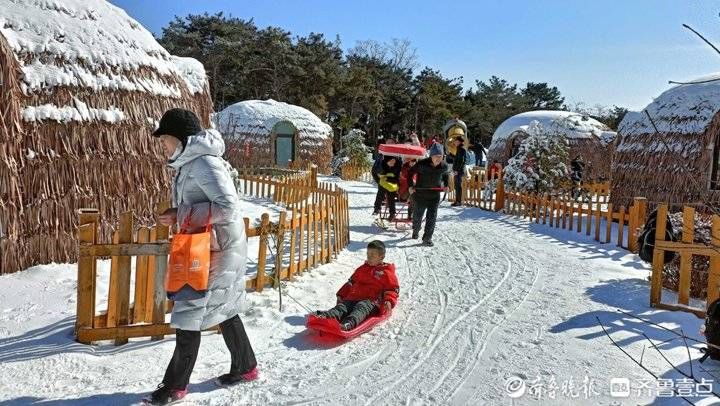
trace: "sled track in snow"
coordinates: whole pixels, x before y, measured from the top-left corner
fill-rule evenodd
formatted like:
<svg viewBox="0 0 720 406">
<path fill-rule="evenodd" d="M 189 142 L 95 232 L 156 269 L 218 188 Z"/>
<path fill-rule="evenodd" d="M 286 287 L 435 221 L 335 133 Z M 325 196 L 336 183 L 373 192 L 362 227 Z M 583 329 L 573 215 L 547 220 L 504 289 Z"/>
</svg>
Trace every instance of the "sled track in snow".
<svg viewBox="0 0 720 406">
<path fill-rule="evenodd" d="M 476 367 L 487 345 L 487 341 L 504 319 L 512 315 L 530 293 L 538 276 L 537 272 L 528 273 L 525 267 L 518 271 L 512 260 L 502 252 L 503 247 L 489 241 L 493 249 L 504 257 L 505 269 L 502 279 L 498 282 L 478 301 L 451 321 L 442 320 L 439 328 L 443 331 L 438 332 L 438 318 L 426 341 L 429 345 L 420 358 L 402 374 L 393 380 L 374 396 L 365 402 L 366 405 L 387 398 L 395 388 L 407 381 L 423 366 L 429 367 L 429 371 L 437 370 L 438 362 L 429 363 L 441 343 L 446 343 L 449 335 L 456 333 L 465 338 L 453 343 L 455 350 L 450 363 L 442 362 L 442 373 L 437 378 L 434 373 L 425 372 L 434 384 L 429 391 L 423 393 L 423 398 L 431 400 L 447 400 L 455 394 Z M 466 254 L 467 250 L 458 250 L 456 246 L 457 242 L 450 239 L 443 231 L 437 234 L 443 248 L 452 247 L 455 254 L 463 260 L 455 262 L 467 265 L 464 269 L 470 269 L 474 265 Z M 478 311 L 496 296 L 500 300 L 505 299 L 512 306 L 504 305 L 502 319 Z M 439 399 L 434 394 L 445 385 L 449 377 L 457 381 L 454 385 L 449 397 Z M 458 372 L 456 368 L 467 355 L 464 351 L 471 346 L 475 349 L 470 357 L 473 363 L 463 368 L 460 376 L 453 376 Z M 437 287 L 439 283 L 436 269 L 425 257 L 424 261 Z M 446 316 L 447 300 L 441 304 L 439 315 Z M 469 332 L 463 331 L 469 326 L 483 326 L 483 330 L 479 333 L 471 328 Z M 501 288 L 508 288 L 506 294 L 497 294 Z M 426 377 L 422 375 L 416 383 L 420 383 Z M 462 307 L 467 306 L 467 302 L 458 304 Z M 413 397 L 407 397 L 405 401 L 410 402 Z M 473 321 L 467 325 L 462 323 L 467 321 Z M 492 325 L 490 331 L 485 330 Z M 474 337 L 473 341 L 466 337 Z M 425 385 L 416 385 L 421 388 Z"/>
</svg>

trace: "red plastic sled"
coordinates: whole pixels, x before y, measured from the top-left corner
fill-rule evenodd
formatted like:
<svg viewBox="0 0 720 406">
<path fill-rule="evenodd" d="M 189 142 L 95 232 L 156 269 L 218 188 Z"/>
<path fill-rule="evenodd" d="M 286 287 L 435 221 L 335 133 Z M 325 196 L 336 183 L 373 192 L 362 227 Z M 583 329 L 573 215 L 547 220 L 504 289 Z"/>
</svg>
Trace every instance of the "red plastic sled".
<svg viewBox="0 0 720 406">
<path fill-rule="evenodd" d="M 418 146 L 405 144 L 382 144 L 378 147 L 380 153 L 384 155 L 395 156 L 399 156 L 403 158 L 412 159 L 419 159 L 423 158 L 426 154 L 426 150 L 422 146 Z"/>
<path fill-rule="evenodd" d="M 385 320 L 390 316 L 392 312 L 385 312 L 387 313 L 373 315 L 369 317 L 353 329 L 348 331 L 342 331 L 340 324 L 337 320 L 330 318 L 320 318 L 313 315 L 309 315 L 306 324 L 307 328 L 322 334 L 326 334 L 345 339 L 351 339 L 371 329 L 377 324 Z"/>
</svg>

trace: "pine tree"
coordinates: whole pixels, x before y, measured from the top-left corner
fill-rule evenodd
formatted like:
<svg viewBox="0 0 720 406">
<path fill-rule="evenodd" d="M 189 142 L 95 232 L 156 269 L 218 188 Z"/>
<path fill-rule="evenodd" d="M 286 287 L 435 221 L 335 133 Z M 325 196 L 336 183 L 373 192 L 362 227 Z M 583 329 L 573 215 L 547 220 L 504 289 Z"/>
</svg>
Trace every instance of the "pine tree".
<svg viewBox="0 0 720 406">
<path fill-rule="evenodd" d="M 504 181 L 509 190 L 521 192 L 548 193 L 555 190 L 568 179 L 568 169 L 566 163 L 569 158 L 567 140 L 559 133 L 550 129 L 545 129 L 538 121 L 533 121 L 527 130 L 528 136 L 522 142 L 518 153 L 509 160 L 508 165 L 505 169 Z"/>
<path fill-rule="evenodd" d="M 365 132 L 358 129 L 352 129 L 345 135 L 341 137 L 342 147 L 334 158 L 331 165 L 334 173 L 338 173 L 340 166 L 341 166 L 347 163 L 356 167 L 368 169 L 372 166 L 372 162 L 369 156 L 370 149 L 364 144 L 365 136 Z"/>
</svg>

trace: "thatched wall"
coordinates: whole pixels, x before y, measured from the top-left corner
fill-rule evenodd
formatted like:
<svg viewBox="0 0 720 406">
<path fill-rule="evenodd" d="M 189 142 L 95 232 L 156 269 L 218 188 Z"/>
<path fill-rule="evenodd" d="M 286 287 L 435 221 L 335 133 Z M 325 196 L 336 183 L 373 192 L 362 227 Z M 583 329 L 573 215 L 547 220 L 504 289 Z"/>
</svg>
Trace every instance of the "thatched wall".
<svg viewBox="0 0 720 406">
<path fill-rule="evenodd" d="M 612 154 L 613 154 L 613 148 L 612 144 L 605 146 L 599 139 L 593 138 L 587 138 L 585 139 L 568 139 L 569 153 L 569 160 L 574 159 L 577 155 L 581 156 L 586 164 L 585 171 L 583 175 L 585 179 L 593 181 L 600 181 L 610 179 Z M 516 131 L 513 135 L 502 142 L 498 143 L 493 143 L 488 152 L 488 163 L 491 164 L 495 159 L 505 167 L 511 157 L 514 140 L 518 137 L 524 138 L 527 137 L 527 133 L 520 131 Z M 565 163 L 569 165 L 570 161 Z"/>
<path fill-rule="evenodd" d="M 1 272 L 5 273 L 17 271 L 33 265 L 51 262 L 71 262 L 76 260 L 76 233 L 78 209 L 86 207 L 99 208 L 103 221 L 101 238 L 108 240 L 121 212 L 134 209 L 139 223 L 150 224 L 154 215 L 153 211 L 159 202 L 169 198 L 170 176 L 159 144 L 150 134 L 157 119 L 169 108 L 182 107 L 196 112 L 207 127 L 210 123 L 211 102 L 207 88 L 203 93 L 190 95 L 179 76 L 162 77 L 168 84 L 181 88 L 182 97 L 177 99 L 137 92 L 58 87 L 49 92 L 42 92 L 20 97 L 22 105 L 39 106 L 50 104 L 57 106 L 73 106 L 76 100 L 98 109 L 120 109 L 125 117 L 116 124 L 98 120 L 60 122 L 53 120 L 22 122 L 22 135 L 19 147 L 11 156 L 25 160 L 14 179 L 20 182 L 22 209 L 11 208 L 0 213 L 0 221 L 4 224 L 14 220 L 18 223 L 3 242 Z M 132 74 L 159 77 L 156 73 L 142 69 Z"/>
<path fill-rule="evenodd" d="M 19 79 L 21 74 L 20 66 L 14 58 L 5 39 L 0 35 L 0 89 L 0 274 L 5 269 L 17 269 L 17 233 L 20 227 L 20 220 L 19 215 L 23 208 L 18 174 L 22 160 L 20 149 L 22 133 L 22 126 L 20 114 L 20 98 L 21 92 Z"/>
<path fill-rule="evenodd" d="M 716 113 L 703 133 L 654 133 L 622 134 L 613 162 L 610 201 L 615 205 L 628 205 L 635 196 L 647 197 L 651 208 L 660 203 L 668 203 L 675 208 L 679 208 L 683 205 L 694 205 L 702 210 L 704 206 L 710 205 L 720 207 L 720 193 L 709 189 L 712 162 L 713 145 L 720 132 L 720 115 Z"/>
</svg>

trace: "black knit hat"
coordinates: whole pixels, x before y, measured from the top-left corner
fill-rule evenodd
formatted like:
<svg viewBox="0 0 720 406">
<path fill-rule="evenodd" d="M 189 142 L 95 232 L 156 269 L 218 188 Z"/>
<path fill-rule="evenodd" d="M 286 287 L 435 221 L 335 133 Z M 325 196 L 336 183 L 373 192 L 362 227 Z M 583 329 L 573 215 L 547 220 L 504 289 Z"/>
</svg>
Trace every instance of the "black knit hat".
<svg viewBox="0 0 720 406">
<path fill-rule="evenodd" d="M 165 112 L 160 121 L 158 129 L 153 132 L 153 136 L 158 137 L 162 135 L 169 135 L 174 137 L 181 141 L 182 145 L 185 146 L 188 137 L 197 134 L 203 130 L 199 118 L 191 111 L 178 108 L 174 108 Z"/>
</svg>

